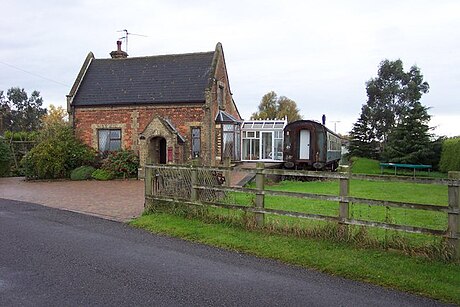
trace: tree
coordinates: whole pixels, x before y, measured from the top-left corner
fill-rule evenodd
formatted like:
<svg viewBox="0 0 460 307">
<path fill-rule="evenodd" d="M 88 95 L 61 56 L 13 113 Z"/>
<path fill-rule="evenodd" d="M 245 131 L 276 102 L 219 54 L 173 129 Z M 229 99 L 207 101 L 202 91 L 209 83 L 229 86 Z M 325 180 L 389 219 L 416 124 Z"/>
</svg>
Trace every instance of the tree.
<svg viewBox="0 0 460 307">
<path fill-rule="evenodd" d="M 3 91 L 0 91 L 0 134 L 3 134 L 4 131 L 9 129 L 11 125 L 12 119 L 11 109 L 8 101 L 5 99 Z"/>
<path fill-rule="evenodd" d="M 432 160 L 433 155 L 434 155 L 433 144 L 430 139 L 430 128 L 428 124 L 431 117 L 427 112 L 427 108 L 417 102 L 406 112 L 400 116 L 400 121 L 390 133 L 388 137 L 388 142 L 382 156 L 386 161 L 398 163 L 423 164 L 429 164 Z"/>
<path fill-rule="evenodd" d="M 251 119 L 279 119 L 287 117 L 289 123 L 302 118 L 297 107 L 296 102 L 284 96 L 278 98 L 277 94 L 273 90 L 263 96 L 261 101 L 258 107 L 258 112 L 256 112 L 251 115 Z"/>
<path fill-rule="evenodd" d="M 42 123 L 44 127 L 45 128 L 52 125 L 59 124 L 63 124 L 67 122 L 67 111 L 63 108 L 60 106 L 57 107 L 52 104 L 50 104 L 49 109 L 46 114 L 42 117 Z"/>
<path fill-rule="evenodd" d="M 277 117 L 280 118 L 287 118 L 289 122 L 291 122 L 302 119 L 301 115 L 299 114 L 300 110 L 297 108 L 297 104 L 292 100 L 284 96 L 281 96 L 278 101 L 278 106 Z"/>
<path fill-rule="evenodd" d="M 2 127 L 0 129 L 14 131 L 34 131 L 39 129 L 41 125 L 41 117 L 46 114 L 46 109 L 42 108 L 43 100 L 38 91 L 33 91 L 29 98 L 25 90 L 18 87 L 13 87 L 9 89 L 8 88 L 6 100 L 1 90 L 0 95 L 0 114 Z"/>
<path fill-rule="evenodd" d="M 369 118 L 369 110 L 368 106 L 364 105 L 359 119 L 354 125 L 350 133 L 350 142 L 348 150 L 349 150 L 348 156 L 355 156 L 368 158 L 372 159 L 376 159 L 378 156 L 378 143 L 375 139 L 375 135 L 374 135 L 370 125 Z"/>
<path fill-rule="evenodd" d="M 384 151 L 390 134 L 402 120 L 419 102 L 423 94 L 428 92 L 429 88 L 429 84 L 423 80 L 423 76 L 417 66 L 412 66 L 408 72 L 404 72 L 402 60 L 391 61 L 385 60 L 380 63 L 377 77 L 369 80 L 366 84 L 366 91 L 368 98 L 367 102 L 362 109 L 366 111 L 366 126 L 362 128 L 362 123 L 359 122 L 355 123 L 353 129 L 357 131 L 364 129 L 361 133 L 372 137 L 374 141 L 380 145 L 380 152 Z"/>
</svg>

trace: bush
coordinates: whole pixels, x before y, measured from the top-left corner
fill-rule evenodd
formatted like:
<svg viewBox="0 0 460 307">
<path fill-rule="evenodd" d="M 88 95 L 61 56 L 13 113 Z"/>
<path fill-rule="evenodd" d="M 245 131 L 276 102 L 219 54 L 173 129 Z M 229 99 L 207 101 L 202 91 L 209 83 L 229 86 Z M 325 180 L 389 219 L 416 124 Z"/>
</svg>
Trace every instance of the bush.
<svg viewBox="0 0 460 307">
<path fill-rule="evenodd" d="M 95 151 L 91 148 L 83 143 L 74 136 L 72 128 L 66 125 L 56 125 L 40 132 L 39 143 L 26 154 L 21 162 L 23 166 L 26 177 L 31 178 L 47 179 L 60 178 L 68 178 L 71 171 L 80 166 L 85 165 L 90 165 L 95 161 L 96 155 Z"/>
<path fill-rule="evenodd" d="M 439 164 L 441 172 L 456 171 L 460 171 L 460 136 L 451 138 L 444 140 L 442 147 L 441 159 Z"/>
<path fill-rule="evenodd" d="M 7 143 L 0 139 L 0 177 L 7 176 L 10 174 L 11 156 L 10 149 Z"/>
<path fill-rule="evenodd" d="M 114 174 L 111 172 L 104 169 L 97 169 L 91 175 L 94 179 L 103 181 L 110 180 L 114 178 Z"/>
<path fill-rule="evenodd" d="M 102 169 L 106 170 L 112 173 L 119 178 L 130 178 L 137 177 L 137 173 L 139 165 L 139 159 L 133 151 L 123 150 L 111 152 L 104 161 L 102 165 Z"/>
<path fill-rule="evenodd" d="M 90 166 L 82 166 L 75 169 L 71 172 L 70 178 L 73 180 L 84 180 L 91 179 L 92 177 L 92 173 L 96 170 L 94 167 Z"/>
</svg>

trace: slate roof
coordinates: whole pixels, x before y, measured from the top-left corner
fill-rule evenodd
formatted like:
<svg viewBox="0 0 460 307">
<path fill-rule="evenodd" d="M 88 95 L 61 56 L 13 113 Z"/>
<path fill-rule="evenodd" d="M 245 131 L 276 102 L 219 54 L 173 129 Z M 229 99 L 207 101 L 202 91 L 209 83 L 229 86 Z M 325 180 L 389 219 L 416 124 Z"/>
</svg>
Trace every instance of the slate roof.
<svg viewBox="0 0 460 307">
<path fill-rule="evenodd" d="M 215 51 L 210 52 L 196 53 L 117 59 L 93 59 L 87 70 L 72 102 L 73 106 L 94 106 L 140 104 L 173 103 L 181 102 L 188 103 L 205 101 L 205 91 L 212 76 L 212 64 Z"/>
</svg>

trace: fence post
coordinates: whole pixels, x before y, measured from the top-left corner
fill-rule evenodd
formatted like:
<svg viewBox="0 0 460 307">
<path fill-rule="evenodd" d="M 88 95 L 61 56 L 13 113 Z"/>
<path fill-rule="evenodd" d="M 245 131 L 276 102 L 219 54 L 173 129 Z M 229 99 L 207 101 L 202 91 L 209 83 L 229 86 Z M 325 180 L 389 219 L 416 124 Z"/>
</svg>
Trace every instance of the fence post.
<svg viewBox="0 0 460 307">
<path fill-rule="evenodd" d="M 144 180 L 145 186 L 145 196 L 144 209 L 146 209 L 151 206 L 153 202 L 149 197 L 153 196 L 153 168 L 146 165 L 145 167 L 144 165 L 145 171 L 145 176 Z"/>
<path fill-rule="evenodd" d="M 194 202 L 198 201 L 198 189 L 195 188 L 195 187 L 198 183 L 198 172 L 197 168 L 196 168 L 199 163 L 198 161 L 194 161 L 192 162 L 191 177 L 191 201 Z"/>
<path fill-rule="evenodd" d="M 264 167 L 264 163 L 262 162 L 257 162 L 256 167 L 257 170 L 256 175 L 256 190 L 257 190 L 255 198 L 255 207 L 258 208 L 264 208 L 264 192 L 263 194 L 264 189 L 265 177 L 263 173 Z M 258 227 L 263 227 L 264 225 L 264 214 L 262 213 L 255 213 L 255 217 L 256 223 Z"/>
<path fill-rule="evenodd" d="M 339 214 L 340 222 L 344 222 L 345 220 L 349 218 L 349 202 L 347 201 L 340 201 L 339 204 Z M 345 178 L 340 178 L 339 181 L 339 196 L 342 197 L 347 197 L 349 194 L 349 177 Z"/>
<path fill-rule="evenodd" d="M 448 225 L 447 232 L 448 240 L 449 244 L 452 249 L 454 259 L 460 259 L 460 195 L 460 187 L 457 182 L 457 184 L 449 184 L 448 189 L 448 204 L 449 208 L 448 215 Z M 460 172 L 448 172 L 448 179 L 460 179 Z"/>
<path fill-rule="evenodd" d="M 227 169 L 224 171 L 225 185 L 225 186 L 230 187 L 231 185 L 231 168 L 230 170 L 231 165 L 231 161 L 230 157 L 225 157 L 224 160 L 224 167 Z"/>
</svg>

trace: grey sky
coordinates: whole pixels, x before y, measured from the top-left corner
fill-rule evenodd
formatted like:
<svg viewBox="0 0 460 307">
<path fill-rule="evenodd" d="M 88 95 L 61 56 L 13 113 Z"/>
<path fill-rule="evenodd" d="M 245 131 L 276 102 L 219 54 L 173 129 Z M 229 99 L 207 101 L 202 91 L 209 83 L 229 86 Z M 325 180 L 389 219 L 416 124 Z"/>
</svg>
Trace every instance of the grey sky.
<svg viewBox="0 0 460 307">
<path fill-rule="evenodd" d="M 435 133 L 449 136 L 460 135 L 460 111 L 458 93 L 460 86 L 460 1 L 404 1 L 225 1 L 90 1 L 19 0 L 2 3 L 2 19 L 0 23 L 0 91 L 15 86 L 24 87 L 29 93 L 35 89 L 40 91 L 46 103 L 65 106 L 65 98 L 88 52 L 92 51 L 97 58 L 106 58 L 116 46 L 115 41 L 123 35 L 116 30 L 126 29 L 149 37 L 133 36 L 129 38 L 129 56 L 140 56 L 213 50 L 217 41 L 223 44 L 232 92 L 242 115 L 246 120 L 256 110 L 262 96 L 269 91 L 273 90 L 296 101 L 304 118 L 320 120 L 322 113 L 327 114 L 328 126 L 333 129 L 335 124 L 338 132 L 346 133 L 359 115 L 361 106 L 366 101 L 365 82 L 376 75 L 379 63 L 386 58 L 393 60 L 399 58 L 404 62 L 406 71 L 412 65 L 418 65 L 430 85 L 430 92 L 422 98 L 422 103 L 431 107 L 432 126 L 438 126 Z M 14 68 L 10 65 L 58 82 L 43 79 Z"/>
</svg>

